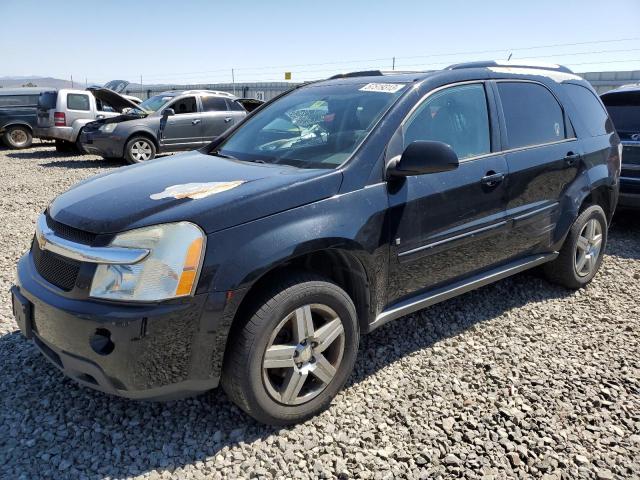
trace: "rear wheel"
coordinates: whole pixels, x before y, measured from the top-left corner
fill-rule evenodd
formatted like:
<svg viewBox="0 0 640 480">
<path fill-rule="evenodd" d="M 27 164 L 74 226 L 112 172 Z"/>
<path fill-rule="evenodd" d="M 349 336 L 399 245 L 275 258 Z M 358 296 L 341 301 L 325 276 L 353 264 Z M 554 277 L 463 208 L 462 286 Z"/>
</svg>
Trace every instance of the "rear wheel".
<svg viewBox="0 0 640 480">
<path fill-rule="evenodd" d="M 15 149 L 22 149 L 30 147 L 32 145 L 33 137 L 30 129 L 24 126 L 18 126 L 13 126 L 6 129 L 3 135 L 3 140 L 6 145 L 10 148 Z"/>
<path fill-rule="evenodd" d="M 359 332 L 355 307 L 344 290 L 322 277 L 301 273 L 290 277 L 265 295 L 259 307 L 242 327 L 232 331 L 223 372 L 222 384 L 229 397 L 248 414 L 263 423 L 282 425 L 300 422 L 324 410 L 345 383 L 354 366 L 359 340 Z"/>
<path fill-rule="evenodd" d="M 607 220 L 603 209 L 596 204 L 588 207 L 578 216 L 569 233 L 557 258 L 553 261 L 544 265 L 544 272 L 549 280 L 572 289 L 579 289 L 591 282 L 601 265 L 607 240 Z"/>
<path fill-rule="evenodd" d="M 156 152 L 155 144 L 149 138 L 141 136 L 137 136 L 128 141 L 125 147 L 125 158 L 127 162 L 132 164 L 136 163 L 140 163 L 151 160 L 155 158 Z"/>
</svg>

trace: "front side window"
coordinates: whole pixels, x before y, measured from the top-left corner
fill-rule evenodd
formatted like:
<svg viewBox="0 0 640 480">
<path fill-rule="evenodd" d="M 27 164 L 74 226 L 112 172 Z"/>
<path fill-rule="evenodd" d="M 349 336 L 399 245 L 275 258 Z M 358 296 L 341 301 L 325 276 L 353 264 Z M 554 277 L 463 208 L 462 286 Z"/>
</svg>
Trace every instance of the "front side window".
<svg viewBox="0 0 640 480">
<path fill-rule="evenodd" d="M 224 98 L 212 96 L 206 96 L 201 98 L 203 106 L 203 111 L 207 112 L 218 111 L 227 111 L 227 105 Z"/>
<path fill-rule="evenodd" d="M 566 138 L 564 116 L 561 106 L 550 91 L 540 84 L 524 82 L 498 82 L 498 88 L 505 119 L 508 145 L 511 149 L 560 141 Z"/>
<path fill-rule="evenodd" d="M 80 94 L 67 94 L 67 108 L 72 110 L 76 110 L 89 111 L 90 109 L 90 103 L 88 95 Z"/>
<path fill-rule="evenodd" d="M 377 122 L 406 89 L 405 84 L 387 84 L 383 83 L 349 84 L 308 86 L 298 89 L 284 96 L 260 110 L 212 153 L 248 161 L 285 164 L 303 168 L 336 168 L 347 160 L 373 129 Z"/>
<path fill-rule="evenodd" d="M 575 84 L 565 84 L 564 88 L 591 136 L 598 136 L 613 132 L 613 127 L 606 111 L 598 100 L 594 93 L 585 87 Z"/>
<path fill-rule="evenodd" d="M 175 102 L 168 107 L 173 108 L 176 114 L 198 113 L 197 106 L 195 97 L 185 97 Z"/>
<path fill-rule="evenodd" d="M 411 116 L 404 127 L 404 147 L 408 146 L 412 142 L 418 140 L 440 141 L 450 146 L 456 153 L 459 159 L 463 159 L 486 154 L 491 151 L 490 138 L 490 127 L 486 96 L 483 84 L 471 84 L 448 88 L 429 96 Z"/>
</svg>

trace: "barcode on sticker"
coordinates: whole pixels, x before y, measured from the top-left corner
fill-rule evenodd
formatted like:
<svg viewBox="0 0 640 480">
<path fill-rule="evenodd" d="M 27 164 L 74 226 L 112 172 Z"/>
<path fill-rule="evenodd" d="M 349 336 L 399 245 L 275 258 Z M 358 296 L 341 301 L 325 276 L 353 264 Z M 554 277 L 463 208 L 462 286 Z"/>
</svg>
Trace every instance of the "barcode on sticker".
<svg viewBox="0 0 640 480">
<path fill-rule="evenodd" d="M 358 90 L 363 91 L 376 92 L 391 93 L 395 93 L 402 89 L 405 85 L 401 84 L 377 83 L 369 83 Z"/>
</svg>

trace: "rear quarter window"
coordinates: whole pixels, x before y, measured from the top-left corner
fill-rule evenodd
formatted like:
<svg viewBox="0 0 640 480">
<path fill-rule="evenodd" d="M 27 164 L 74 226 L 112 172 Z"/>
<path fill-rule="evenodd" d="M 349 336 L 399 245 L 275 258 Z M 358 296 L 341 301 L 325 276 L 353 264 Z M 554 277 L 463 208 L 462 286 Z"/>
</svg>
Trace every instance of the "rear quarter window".
<svg viewBox="0 0 640 480">
<path fill-rule="evenodd" d="M 72 110 L 76 110 L 89 111 L 90 109 L 90 103 L 88 95 L 80 94 L 67 94 L 67 108 Z"/>
<path fill-rule="evenodd" d="M 588 132 L 592 136 L 598 136 L 612 133 L 614 129 L 613 125 L 605 109 L 597 98 L 594 93 L 587 88 L 576 84 L 565 84 L 564 89 L 571 100 L 577 113 Z"/>
</svg>

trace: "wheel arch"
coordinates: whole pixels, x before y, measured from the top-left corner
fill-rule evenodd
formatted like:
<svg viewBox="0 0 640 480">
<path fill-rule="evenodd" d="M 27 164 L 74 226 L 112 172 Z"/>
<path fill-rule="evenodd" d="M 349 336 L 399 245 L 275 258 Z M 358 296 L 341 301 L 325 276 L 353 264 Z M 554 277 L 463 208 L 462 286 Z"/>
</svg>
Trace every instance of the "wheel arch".
<svg viewBox="0 0 640 480">
<path fill-rule="evenodd" d="M 156 153 L 160 151 L 159 143 L 155 135 L 147 130 L 142 129 L 140 130 L 136 130 L 127 136 L 126 140 L 123 143 L 123 148 L 126 148 L 126 146 L 132 138 L 140 136 L 145 137 L 152 141 L 156 149 Z"/>
</svg>

